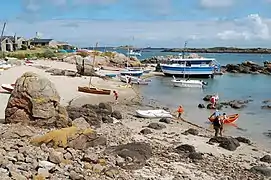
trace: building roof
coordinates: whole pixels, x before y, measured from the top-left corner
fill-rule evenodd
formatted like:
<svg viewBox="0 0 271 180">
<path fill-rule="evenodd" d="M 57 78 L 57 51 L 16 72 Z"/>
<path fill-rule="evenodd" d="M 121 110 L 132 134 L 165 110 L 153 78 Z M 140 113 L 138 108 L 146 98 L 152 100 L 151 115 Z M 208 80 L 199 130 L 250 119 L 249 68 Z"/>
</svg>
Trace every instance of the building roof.
<svg viewBox="0 0 271 180">
<path fill-rule="evenodd" d="M 31 38 L 31 42 L 38 43 L 48 43 L 54 39 L 45 39 L 33 38 L 32 40 Z"/>
</svg>

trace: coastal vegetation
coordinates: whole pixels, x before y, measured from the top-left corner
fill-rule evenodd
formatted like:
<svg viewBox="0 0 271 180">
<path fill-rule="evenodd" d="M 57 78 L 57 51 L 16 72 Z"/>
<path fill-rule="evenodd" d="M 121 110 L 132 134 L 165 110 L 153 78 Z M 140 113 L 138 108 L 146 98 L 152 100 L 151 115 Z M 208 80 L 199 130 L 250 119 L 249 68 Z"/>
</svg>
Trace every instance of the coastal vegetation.
<svg viewBox="0 0 271 180">
<path fill-rule="evenodd" d="M 23 50 L 19 50 L 12 52 L 4 52 L 0 53 L 0 58 L 9 57 L 13 57 L 18 59 L 33 58 L 48 58 L 57 57 L 63 54 L 64 53 L 57 52 L 57 50 L 52 48 L 47 47 L 37 48 L 39 47 L 35 48 Z"/>
<path fill-rule="evenodd" d="M 212 47 L 210 48 L 177 48 L 165 49 L 161 51 L 164 52 L 181 52 L 198 53 L 243 53 L 260 54 L 269 54 L 271 53 L 271 49 L 267 48 L 246 48 L 228 47 Z"/>
</svg>

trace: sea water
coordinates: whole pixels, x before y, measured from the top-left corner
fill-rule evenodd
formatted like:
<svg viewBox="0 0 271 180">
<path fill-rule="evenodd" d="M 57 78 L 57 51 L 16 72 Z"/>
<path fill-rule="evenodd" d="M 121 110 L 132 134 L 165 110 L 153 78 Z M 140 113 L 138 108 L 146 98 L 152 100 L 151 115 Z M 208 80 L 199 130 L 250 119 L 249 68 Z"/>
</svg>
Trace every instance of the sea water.
<svg viewBox="0 0 271 180">
<path fill-rule="evenodd" d="M 185 112 L 183 118 L 207 128 L 211 128 L 210 122 L 207 119 L 213 111 L 205 109 L 199 109 L 197 106 L 202 103 L 207 104 L 202 100 L 205 95 L 219 93 L 220 101 L 237 100 L 243 100 L 252 99 L 253 101 L 247 104 L 247 107 L 237 110 L 230 108 L 223 108 L 222 112 L 229 114 L 239 113 L 240 115 L 239 119 L 235 123 L 238 128 L 234 126 L 225 126 L 225 134 L 228 135 L 245 136 L 257 142 L 267 148 L 271 149 L 271 138 L 266 137 L 263 133 L 271 129 L 271 110 L 262 109 L 261 106 L 264 105 L 261 101 L 271 99 L 271 76 L 259 74 L 255 75 L 245 74 L 235 74 L 227 73 L 221 76 L 217 76 L 213 79 L 203 79 L 208 82 L 208 86 L 204 89 L 192 88 L 185 88 L 173 87 L 170 77 L 154 77 L 148 86 L 142 86 L 140 89 L 144 97 L 148 99 L 154 99 L 167 107 L 176 109 L 180 104 L 184 106 Z M 245 54 L 199 54 L 205 57 L 214 58 L 223 65 L 230 63 L 236 64 L 248 60 L 261 64 L 266 60 L 271 60 L 271 55 Z M 154 52 L 148 52 L 145 57 L 154 55 Z M 157 52 L 158 55 L 165 55 L 169 53 Z"/>
</svg>

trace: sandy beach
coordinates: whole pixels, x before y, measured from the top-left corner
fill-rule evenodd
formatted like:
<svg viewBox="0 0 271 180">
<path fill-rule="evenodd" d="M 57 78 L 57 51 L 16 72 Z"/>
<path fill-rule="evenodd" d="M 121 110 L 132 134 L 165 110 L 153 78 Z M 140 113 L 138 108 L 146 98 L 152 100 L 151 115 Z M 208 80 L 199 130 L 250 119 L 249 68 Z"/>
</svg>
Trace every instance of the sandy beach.
<svg viewBox="0 0 271 180">
<path fill-rule="evenodd" d="M 120 97 L 119 104 L 113 105 L 114 99 L 112 94 L 108 96 L 104 95 L 85 94 L 77 91 L 77 86 L 88 86 L 89 81 L 89 77 L 80 77 L 52 76 L 43 69 L 24 65 L 17 66 L 1 72 L 0 84 L 6 84 L 15 83 L 16 79 L 26 72 L 30 71 L 45 77 L 49 79 L 55 86 L 61 98 L 61 104 L 65 106 L 70 105 L 76 107 L 80 107 L 86 104 L 98 104 L 104 102 L 108 102 L 112 105 L 113 109 L 121 112 L 123 118 L 113 123 L 102 123 L 100 127 L 96 129 L 97 133 L 103 135 L 106 139 L 106 146 L 89 148 L 85 151 L 62 149 L 55 150 L 65 155 L 72 151 L 74 154 L 69 165 L 58 164 L 56 171 L 45 172 L 47 179 L 85 179 L 89 180 L 94 179 L 127 179 L 143 180 L 147 179 L 160 180 L 180 180 L 184 179 L 197 180 L 223 180 L 229 179 L 233 180 L 262 179 L 270 178 L 271 174 L 270 165 L 270 160 L 264 162 L 260 160 L 263 156 L 270 155 L 270 152 L 257 146 L 254 142 L 250 145 L 242 142 L 236 150 L 232 151 L 219 147 L 217 143 L 206 143 L 213 137 L 213 133 L 208 130 L 192 125 L 181 120 L 171 119 L 167 123 L 159 122 L 159 119 L 147 119 L 135 117 L 135 110 L 140 109 L 154 109 L 158 107 L 163 108 L 158 104 L 142 104 L 139 98 L 135 98 L 138 94 L 131 88 L 122 88 L 118 86 L 125 84 L 116 80 L 106 80 L 96 77 L 92 78 L 92 84 L 99 88 L 105 88 L 118 91 Z M 134 170 L 120 168 L 115 157 L 104 155 L 103 151 L 108 147 L 135 142 L 142 142 L 150 144 L 152 148 L 151 156 L 141 168 Z M 5 148 L 5 146 L 12 147 L 18 142 L 24 147 L 28 147 L 29 152 L 39 151 L 40 154 L 36 153 L 32 158 L 36 158 L 40 160 L 47 161 L 51 151 L 56 151 L 46 147 L 35 147 L 28 144 L 30 138 L 13 139 L 8 141 L 2 138 L 1 139 L 0 151 L 2 157 L 7 152 L 9 157 L 13 155 L 16 160 L 11 161 L 15 167 L 11 170 L 7 168 L 0 168 L 0 173 L 1 177 L 15 177 L 15 171 L 21 179 L 32 179 L 38 173 L 34 166 L 28 165 L 28 170 L 24 169 L 18 169 L 18 154 L 14 155 L 14 151 L 20 154 L 20 150 Z M 75 65 L 62 62 L 52 61 L 43 61 L 39 60 L 34 63 L 52 68 L 76 70 Z M 99 166 L 95 164 L 90 163 L 92 168 L 85 170 L 84 162 L 81 157 L 88 153 L 100 159 L 106 159 L 106 165 Z M 0 93 L 0 119 L 5 119 L 5 110 L 10 94 Z M 7 136 L 7 132 L 12 132 L 17 125 L 0 124 L 0 134 Z M 182 152 L 175 150 L 182 145 L 189 145 L 194 147 L 194 151 Z M 48 131 L 44 129 L 31 129 L 37 134 L 41 134 Z M 162 124 L 161 128 L 155 128 L 148 126 L 152 123 Z M 252 171 L 251 168 L 256 166 L 263 166 L 265 170 L 256 170 Z M 187 129 L 194 129 L 192 133 L 183 134 Z M 142 129 L 149 129 L 149 133 L 140 133 Z M 21 164 L 27 164 L 26 160 L 26 156 Z M 107 173 L 110 169 L 115 169 L 111 174 Z M 110 73 L 106 71 L 102 73 Z"/>
</svg>

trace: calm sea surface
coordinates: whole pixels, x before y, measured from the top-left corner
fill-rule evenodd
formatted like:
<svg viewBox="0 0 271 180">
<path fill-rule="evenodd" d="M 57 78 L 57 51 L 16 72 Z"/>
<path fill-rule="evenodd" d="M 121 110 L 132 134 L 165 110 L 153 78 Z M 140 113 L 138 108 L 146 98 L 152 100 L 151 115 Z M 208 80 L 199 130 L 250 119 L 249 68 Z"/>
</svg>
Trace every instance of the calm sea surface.
<svg viewBox="0 0 271 180">
<path fill-rule="evenodd" d="M 263 99 L 264 100 L 271 99 L 271 76 L 261 75 L 233 74 L 228 73 L 221 76 L 217 76 L 213 79 L 206 79 L 208 86 L 204 89 L 183 88 L 173 87 L 170 81 L 171 77 L 154 77 L 150 85 L 141 87 L 141 92 L 146 99 L 153 99 L 170 108 L 176 108 L 181 104 L 184 106 L 185 110 L 184 118 L 190 121 L 203 126 L 207 128 L 211 128 L 207 118 L 213 112 L 205 109 L 198 109 L 197 107 L 199 103 L 205 103 L 202 99 L 205 95 L 210 94 L 218 93 L 221 101 L 232 100 L 236 99 L 239 100 L 252 99 L 253 101 L 248 104 L 247 107 L 241 110 L 235 110 L 231 108 L 225 108 L 221 111 L 228 114 L 235 113 L 239 113 L 240 117 L 235 124 L 239 127 L 246 130 L 241 130 L 233 126 L 226 126 L 225 130 L 225 134 L 245 136 L 257 142 L 267 148 L 271 150 L 271 139 L 262 134 L 271 129 L 271 110 L 265 110 L 261 109 Z M 222 65 L 225 65 L 231 63 L 236 64 L 244 61 L 249 60 L 262 64 L 266 60 L 271 60 L 271 55 L 251 54 L 199 54 L 205 57 L 214 58 Z M 177 53 L 168 53 L 156 51 L 151 51 L 149 52 L 143 52 L 141 59 L 144 59 L 153 56 L 160 56 L 172 54 L 179 54 Z"/>
</svg>

